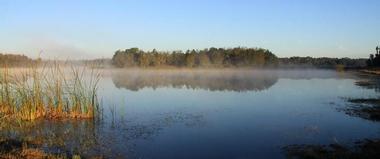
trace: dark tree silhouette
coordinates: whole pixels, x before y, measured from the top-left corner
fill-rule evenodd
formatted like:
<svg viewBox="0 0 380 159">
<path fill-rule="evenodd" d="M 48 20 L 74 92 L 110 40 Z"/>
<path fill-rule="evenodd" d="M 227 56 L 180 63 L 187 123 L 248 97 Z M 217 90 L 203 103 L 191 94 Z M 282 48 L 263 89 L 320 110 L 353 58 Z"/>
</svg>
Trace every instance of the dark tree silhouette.
<svg viewBox="0 0 380 159">
<path fill-rule="evenodd" d="M 367 66 L 372 67 L 379 67 L 380 65 L 380 50 L 379 46 L 376 47 L 376 51 L 375 55 L 371 54 L 370 55 L 369 59 L 367 61 Z"/>
</svg>

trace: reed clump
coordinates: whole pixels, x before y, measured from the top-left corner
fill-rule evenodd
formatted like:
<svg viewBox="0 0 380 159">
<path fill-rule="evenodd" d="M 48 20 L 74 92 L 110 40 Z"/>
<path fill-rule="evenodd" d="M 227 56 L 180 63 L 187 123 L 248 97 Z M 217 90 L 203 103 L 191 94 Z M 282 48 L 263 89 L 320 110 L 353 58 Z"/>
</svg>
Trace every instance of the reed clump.
<svg viewBox="0 0 380 159">
<path fill-rule="evenodd" d="M 52 64 L 46 64 L 43 66 L 36 65 L 26 68 L 13 69 L 6 67 L 2 67 L 0 75 L 0 116 L 24 120 L 32 120 L 40 118 L 56 119 L 65 118 L 95 118 L 99 113 L 99 104 L 97 95 L 98 85 L 100 78 L 100 72 L 94 69 L 90 69 L 86 67 L 72 66 L 62 66 L 56 62 Z"/>
</svg>

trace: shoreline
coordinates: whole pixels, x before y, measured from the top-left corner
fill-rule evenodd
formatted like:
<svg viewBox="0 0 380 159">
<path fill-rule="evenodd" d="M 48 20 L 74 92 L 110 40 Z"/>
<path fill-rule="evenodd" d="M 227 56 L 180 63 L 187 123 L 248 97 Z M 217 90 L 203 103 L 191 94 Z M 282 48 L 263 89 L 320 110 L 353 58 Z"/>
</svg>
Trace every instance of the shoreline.
<svg viewBox="0 0 380 159">
<path fill-rule="evenodd" d="M 377 70 L 375 70 L 363 69 L 358 71 L 360 72 L 374 75 L 380 75 L 380 70 L 375 69 Z"/>
</svg>

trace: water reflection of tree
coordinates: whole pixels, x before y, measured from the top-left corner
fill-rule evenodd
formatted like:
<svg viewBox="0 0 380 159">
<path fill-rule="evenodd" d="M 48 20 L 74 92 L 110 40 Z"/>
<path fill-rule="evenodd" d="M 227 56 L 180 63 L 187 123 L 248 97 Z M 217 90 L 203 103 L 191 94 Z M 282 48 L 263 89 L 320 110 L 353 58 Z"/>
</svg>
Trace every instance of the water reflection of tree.
<svg viewBox="0 0 380 159">
<path fill-rule="evenodd" d="M 276 83 L 278 79 L 276 74 L 265 72 L 258 74 L 253 72 L 245 71 L 188 71 L 184 72 L 172 71 L 142 71 L 137 73 L 131 72 L 123 72 L 112 75 L 112 79 L 114 83 L 117 88 L 123 88 L 135 91 L 145 88 L 152 88 L 154 89 L 162 87 L 182 88 L 185 87 L 191 89 L 201 89 L 215 91 L 259 91 L 267 89 Z"/>
</svg>

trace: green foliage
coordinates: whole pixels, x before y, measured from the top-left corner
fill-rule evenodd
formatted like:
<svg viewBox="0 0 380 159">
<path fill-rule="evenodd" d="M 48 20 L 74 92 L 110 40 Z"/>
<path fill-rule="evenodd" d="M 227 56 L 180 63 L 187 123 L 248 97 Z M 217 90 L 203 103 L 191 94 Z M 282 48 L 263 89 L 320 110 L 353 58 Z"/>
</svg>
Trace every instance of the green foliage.
<svg viewBox="0 0 380 159">
<path fill-rule="evenodd" d="M 199 66 L 204 67 L 209 67 L 211 64 L 210 60 L 208 55 L 204 53 L 200 53 L 199 56 Z"/>
<path fill-rule="evenodd" d="M 322 57 L 318 58 L 308 57 L 292 57 L 288 58 L 279 58 L 279 67 L 284 68 L 333 68 L 345 66 L 343 67 L 348 68 L 357 68 L 366 66 L 366 60 L 364 59 L 360 59 L 340 58 L 332 58 Z"/>
<path fill-rule="evenodd" d="M 186 66 L 191 68 L 192 67 L 195 65 L 195 56 L 196 54 L 194 50 L 193 51 L 192 53 L 186 53 L 185 56 L 185 60 Z"/>
<path fill-rule="evenodd" d="M 199 50 L 187 50 L 185 54 L 180 51 L 166 52 L 159 52 L 155 49 L 151 51 L 145 52 L 136 48 L 127 49 L 123 51 L 122 50 L 116 51 L 112 59 L 112 62 L 114 66 L 122 68 L 125 67 L 159 67 L 163 66 L 182 67 L 190 67 L 188 68 L 197 67 L 275 67 L 278 65 L 278 61 L 277 56 L 272 53 L 268 50 L 259 48 L 245 48 L 240 47 L 236 48 L 231 48 L 227 49 L 223 48 L 214 48 Z"/>
</svg>

